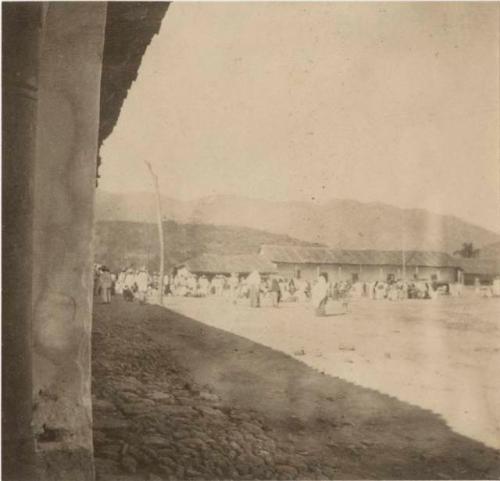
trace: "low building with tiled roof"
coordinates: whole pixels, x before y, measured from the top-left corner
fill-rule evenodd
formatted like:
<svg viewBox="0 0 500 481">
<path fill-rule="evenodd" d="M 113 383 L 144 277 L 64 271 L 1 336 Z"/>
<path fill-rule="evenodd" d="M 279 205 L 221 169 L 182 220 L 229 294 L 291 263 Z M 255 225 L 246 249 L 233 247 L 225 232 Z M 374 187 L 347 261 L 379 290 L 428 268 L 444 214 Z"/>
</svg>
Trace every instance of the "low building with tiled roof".
<svg viewBox="0 0 500 481">
<path fill-rule="evenodd" d="M 264 257 L 257 254 L 225 255 L 210 254 L 203 254 L 186 261 L 176 266 L 179 268 L 184 267 L 190 272 L 197 275 L 206 275 L 211 276 L 219 274 L 229 275 L 233 273 L 241 275 L 248 274 L 255 270 L 262 274 L 268 274 L 276 272 L 276 268 L 275 264 L 271 262 Z"/>
<path fill-rule="evenodd" d="M 389 277 L 400 278 L 404 277 L 409 278 L 430 279 L 448 282 L 460 281 L 462 270 L 456 259 L 444 252 L 426 251 L 395 251 L 359 250 L 343 250 L 319 247 L 263 245 L 260 252 L 261 256 L 272 262 L 280 274 L 287 277 L 301 277 L 311 281 L 322 273 L 327 274 L 330 280 L 358 280 L 366 281 L 385 280 Z"/>
<path fill-rule="evenodd" d="M 408 251 L 392 250 L 388 251 L 370 250 L 346 250 L 321 247 L 278 245 L 263 245 L 259 254 L 224 255 L 214 254 L 204 254 L 187 260 L 176 267 L 186 267 L 193 274 L 211 276 L 219 274 L 229 275 L 233 273 L 244 275 L 256 270 L 262 274 L 277 273 L 287 278 L 298 277 L 313 281 L 320 274 L 327 274 L 329 280 L 367 281 L 386 280 L 390 277 L 397 278 L 436 280 L 446 282 L 462 282 L 472 286 L 477 278 L 482 283 L 490 283 L 496 278 L 500 277 L 500 258 L 480 258 L 466 259 L 435 251 Z"/>
<path fill-rule="evenodd" d="M 487 258 L 479 257 L 477 258 L 456 258 L 456 263 L 460 266 L 464 273 L 464 283 L 467 285 L 474 285 L 477 278 L 481 284 L 490 284 L 495 279 L 500 277 L 500 257 L 495 257 Z"/>
</svg>

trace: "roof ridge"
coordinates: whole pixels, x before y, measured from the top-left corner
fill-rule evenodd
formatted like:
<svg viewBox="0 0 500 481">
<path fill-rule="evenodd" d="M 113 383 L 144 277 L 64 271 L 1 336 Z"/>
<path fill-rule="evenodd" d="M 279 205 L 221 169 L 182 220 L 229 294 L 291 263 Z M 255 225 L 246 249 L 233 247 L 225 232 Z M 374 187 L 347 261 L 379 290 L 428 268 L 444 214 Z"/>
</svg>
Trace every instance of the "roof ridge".
<svg viewBox="0 0 500 481">
<path fill-rule="evenodd" d="M 366 252 L 389 253 L 398 253 L 403 251 L 403 249 L 352 249 L 337 248 L 329 246 L 310 246 L 306 245 L 272 244 L 262 244 L 260 248 L 277 248 L 284 249 L 282 248 L 294 249 L 298 248 L 302 249 L 317 250 L 327 250 L 335 252 Z M 409 249 L 404 251 L 407 253 L 416 254 L 420 253 L 431 254 L 437 254 L 452 257 L 448 252 L 444 251 L 433 250 L 417 249 Z"/>
</svg>

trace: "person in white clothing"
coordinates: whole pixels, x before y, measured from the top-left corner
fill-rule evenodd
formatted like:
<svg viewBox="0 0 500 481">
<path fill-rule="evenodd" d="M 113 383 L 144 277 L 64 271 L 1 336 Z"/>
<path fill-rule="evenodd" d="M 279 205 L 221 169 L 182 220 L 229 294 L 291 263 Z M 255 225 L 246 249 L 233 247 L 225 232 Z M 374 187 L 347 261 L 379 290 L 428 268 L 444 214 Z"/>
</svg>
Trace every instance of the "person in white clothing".
<svg viewBox="0 0 500 481">
<path fill-rule="evenodd" d="M 315 309 L 316 315 L 321 316 L 326 314 L 325 308 L 328 297 L 328 284 L 325 277 L 321 275 L 316 283 L 312 289 L 312 304 Z"/>
<path fill-rule="evenodd" d="M 495 278 L 497 279 L 494 279 L 492 287 L 492 293 L 494 297 L 500 297 L 500 278 Z"/>
<path fill-rule="evenodd" d="M 141 304 L 145 303 L 146 297 L 149 281 L 149 276 L 144 266 L 139 272 L 136 277 L 135 282 L 137 286 L 137 297 Z"/>
<path fill-rule="evenodd" d="M 199 280 L 199 290 L 201 297 L 205 297 L 209 294 L 210 284 L 206 276 L 202 275 Z"/>
<path fill-rule="evenodd" d="M 250 306 L 254 308 L 260 307 L 260 297 L 261 279 L 260 275 L 258 271 L 253 271 L 247 278 L 247 284 L 249 288 L 250 292 Z"/>
<path fill-rule="evenodd" d="M 123 289 L 125 284 L 126 271 L 124 270 L 122 270 L 119 274 L 116 282 L 115 289 L 115 293 L 120 295 L 123 293 Z"/>
</svg>

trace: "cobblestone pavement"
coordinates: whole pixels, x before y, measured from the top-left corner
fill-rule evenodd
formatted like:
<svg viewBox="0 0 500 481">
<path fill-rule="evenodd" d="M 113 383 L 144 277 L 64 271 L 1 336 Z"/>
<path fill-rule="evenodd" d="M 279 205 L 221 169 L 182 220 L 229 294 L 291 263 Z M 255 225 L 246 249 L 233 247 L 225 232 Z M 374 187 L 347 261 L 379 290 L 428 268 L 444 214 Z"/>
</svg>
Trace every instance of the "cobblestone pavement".
<svg viewBox="0 0 500 481">
<path fill-rule="evenodd" d="M 181 328 L 195 321 L 174 319 L 171 312 L 155 306 L 139 306 L 116 300 L 109 306 L 96 306 L 93 333 L 93 389 L 94 443 L 97 479 L 107 481 L 227 479 L 337 479 L 382 478 L 390 479 L 431 478 L 492 478 L 500 458 L 487 450 L 472 463 L 417 450 L 404 454 L 408 459 L 401 459 L 401 443 L 392 432 L 393 450 L 387 448 L 387 437 L 378 447 L 374 440 L 381 431 L 375 420 L 358 432 L 350 419 L 343 419 L 341 427 L 348 430 L 348 436 L 343 438 L 339 429 L 339 439 L 321 438 L 322 449 L 309 449 L 311 436 L 316 436 L 312 428 L 306 429 L 298 417 L 288 417 L 285 423 L 269 418 L 263 408 L 253 409 L 243 403 L 230 402 L 207 385 L 196 383 L 187 363 L 179 361 L 191 355 L 181 342 L 186 333 Z M 325 416 L 317 432 L 329 432 L 335 429 L 334 418 Z M 193 356 L 205 348 L 201 339 L 191 340 Z M 418 423 L 420 418 L 416 416 L 411 422 Z M 168 342 L 159 342 L 163 338 L 168 338 Z"/>
<path fill-rule="evenodd" d="M 276 439 L 266 426 L 266 420 L 254 412 L 224 407 L 218 396 L 207 387 L 194 384 L 187 371 L 177 364 L 171 356 L 160 347 L 154 345 L 154 339 L 132 326 L 105 324 L 97 321 L 94 331 L 93 395 L 94 439 L 97 479 L 108 480 L 121 474 L 146 475 L 136 479 L 281 479 L 327 479 L 335 477 L 336 466 L 314 458 L 285 440 Z"/>
</svg>

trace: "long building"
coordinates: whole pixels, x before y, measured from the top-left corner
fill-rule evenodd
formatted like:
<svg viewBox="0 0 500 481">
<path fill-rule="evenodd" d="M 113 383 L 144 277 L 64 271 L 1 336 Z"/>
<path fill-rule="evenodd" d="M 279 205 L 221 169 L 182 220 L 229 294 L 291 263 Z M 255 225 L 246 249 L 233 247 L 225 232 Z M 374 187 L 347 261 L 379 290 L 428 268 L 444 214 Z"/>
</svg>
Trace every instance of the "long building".
<svg viewBox="0 0 500 481">
<path fill-rule="evenodd" d="M 265 245 L 261 247 L 260 255 L 273 263 L 278 273 L 286 277 L 299 277 L 310 281 L 317 278 L 321 274 L 327 274 L 329 281 L 367 281 L 386 280 L 391 277 L 396 279 L 404 277 L 434 280 L 448 282 L 463 282 L 463 271 L 455 258 L 446 253 L 440 252 L 418 251 L 387 251 L 365 250 L 340 250 L 328 248 L 315 247 Z"/>
<path fill-rule="evenodd" d="M 466 259 L 455 257 L 443 252 L 427 251 L 411 251 L 345 250 L 317 247 L 273 245 L 263 245 L 259 254 L 229 255 L 205 254 L 188 260 L 177 265 L 178 268 L 184 267 L 194 274 L 212 276 L 218 274 L 229 275 L 233 273 L 244 275 L 256 270 L 265 275 L 275 273 L 287 278 L 297 277 L 312 281 L 322 274 L 327 274 L 330 281 L 384 281 L 390 278 L 423 279 L 447 282 L 460 282 L 472 286 L 477 280 L 484 284 L 490 284 L 496 278 L 500 278 L 500 259 Z"/>
</svg>

